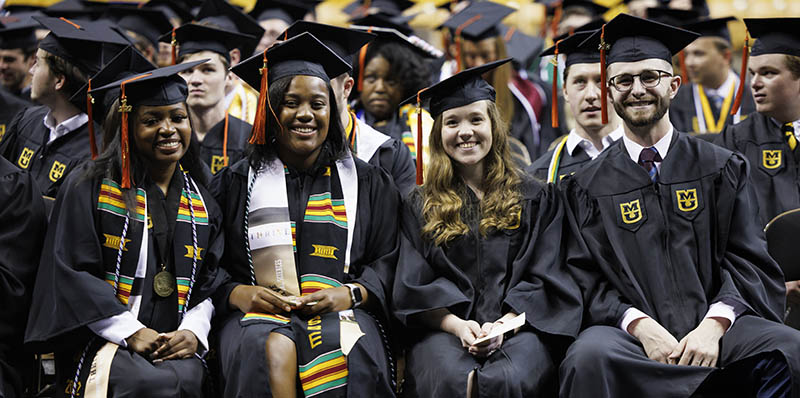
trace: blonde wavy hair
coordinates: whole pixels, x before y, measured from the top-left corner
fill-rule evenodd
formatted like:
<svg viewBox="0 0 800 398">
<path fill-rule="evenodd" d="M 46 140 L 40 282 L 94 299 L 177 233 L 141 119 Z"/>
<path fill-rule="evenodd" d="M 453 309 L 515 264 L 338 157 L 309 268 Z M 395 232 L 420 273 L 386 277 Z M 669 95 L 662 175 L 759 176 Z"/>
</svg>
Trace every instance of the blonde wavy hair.
<svg viewBox="0 0 800 398">
<path fill-rule="evenodd" d="M 442 130 L 443 118 L 441 114 L 435 118 L 429 139 L 430 159 L 426 172 L 426 181 L 421 188 L 423 220 L 422 234 L 439 246 L 469 232 L 469 228 L 463 221 L 461 217 L 463 202 L 459 188 L 465 185 L 455 171 L 454 161 L 445 152 L 442 140 Z M 522 197 L 520 189 L 521 177 L 513 162 L 508 143 L 508 129 L 495 103 L 487 100 L 487 112 L 492 126 L 492 146 L 485 158 L 484 195 L 480 202 L 480 222 L 479 231 L 484 237 L 492 230 L 499 230 L 513 228 L 519 225 L 522 206 Z"/>
</svg>

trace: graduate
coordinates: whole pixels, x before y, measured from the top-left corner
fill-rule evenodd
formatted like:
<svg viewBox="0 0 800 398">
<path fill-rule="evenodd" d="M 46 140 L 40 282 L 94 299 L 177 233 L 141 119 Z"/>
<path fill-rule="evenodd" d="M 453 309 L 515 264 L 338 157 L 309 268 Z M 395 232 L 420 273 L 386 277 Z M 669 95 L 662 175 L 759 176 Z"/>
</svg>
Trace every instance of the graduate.
<svg viewBox="0 0 800 398">
<path fill-rule="evenodd" d="M 88 22 L 76 23 L 66 19 L 43 17 L 33 17 L 51 32 L 40 42 L 34 66 L 31 99 L 42 105 L 28 108 L 18 114 L 9 125 L 0 144 L 0 155 L 19 167 L 31 173 L 43 195 L 55 197 L 64 178 L 91 155 L 89 141 L 90 132 L 88 115 L 68 100 L 87 82 L 87 77 L 94 74 L 128 44 L 125 38 L 103 24 Z M 102 135 L 101 127 L 94 125 L 96 140 Z"/>
<path fill-rule="evenodd" d="M 520 142 L 526 147 L 530 159 L 537 159 L 545 152 L 549 143 L 562 134 L 557 130 L 552 129 L 549 116 L 545 110 L 549 110 L 546 93 L 543 88 L 520 76 L 509 64 L 495 70 L 487 78 L 497 92 L 497 104 L 503 118 L 509 125 L 511 137 Z M 451 16 L 443 25 L 451 30 L 457 49 L 459 70 L 474 67 L 507 57 L 507 49 L 499 30 L 501 21 L 512 13 L 515 9 L 490 1 L 472 3 L 460 12 Z"/>
<path fill-rule="evenodd" d="M 108 18 L 113 21 L 131 40 L 136 48 L 151 62 L 155 64 L 158 62 L 160 44 L 159 37 L 172 30 L 173 26 L 168 15 L 162 8 L 154 7 L 143 7 L 127 5 L 113 5 L 108 8 L 107 14 Z"/>
<path fill-rule="evenodd" d="M 415 166 L 408 147 L 398 140 L 376 130 L 357 117 L 349 108 L 347 100 L 355 84 L 351 69 L 331 80 L 331 85 L 336 95 L 337 107 L 340 112 L 340 120 L 345 129 L 351 152 L 363 161 L 384 169 L 392 178 L 404 197 L 415 185 Z M 308 32 L 317 37 L 327 46 L 350 65 L 354 64 L 354 55 L 365 45 L 374 39 L 375 35 L 361 31 L 304 21 L 297 21 L 280 36 L 288 38 L 293 37 L 303 32 Z"/>
<path fill-rule="evenodd" d="M 408 337 L 404 391 L 408 396 L 431 397 L 523 397 L 555 395 L 559 352 L 578 334 L 581 318 L 580 292 L 563 266 L 562 236 L 563 208 L 555 187 L 534 181 L 517 169 L 511 157 L 505 123 L 499 116 L 493 87 L 480 77 L 510 60 L 504 59 L 466 70 L 422 91 L 419 98 L 436 119 L 430 138 L 430 161 L 426 171 L 424 184 L 408 197 L 403 209 L 401 251 L 393 293 L 394 314 L 414 334 Z M 526 317 L 525 325 L 510 333 L 479 344 L 474 342 L 523 312 Z"/>
<path fill-rule="evenodd" d="M 179 47 L 177 60 L 179 64 L 193 62 L 200 59 L 210 59 L 210 61 L 185 70 L 180 74 L 187 82 L 190 91 L 187 101 L 192 118 L 195 139 L 199 142 L 201 158 L 209 167 L 213 175 L 223 168 L 233 164 L 244 156 L 248 136 L 252 126 L 248 123 L 230 114 L 225 89 L 238 81 L 229 71 L 231 61 L 230 51 L 248 40 L 253 46 L 257 38 L 249 35 L 245 35 L 205 25 L 201 23 L 188 23 L 176 29 L 174 35 Z M 170 40 L 172 34 L 163 35 L 161 40 Z"/>
<path fill-rule="evenodd" d="M 558 140 L 556 146 L 531 164 L 526 171 L 538 180 L 558 184 L 564 176 L 572 174 L 603 151 L 622 136 L 623 132 L 619 117 L 615 114 L 610 114 L 610 123 L 603 124 L 601 118 L 601 107 L 600 100 L 601 88 L 600 57 L 595 48 L 584 47 L 580 44 L 596 31 L 579 31 L 569 36 L 558 39 L 555 45 L 543 52 L 541 56 L 554 55 L 553 62 L 558 62 L 558 54 L 565 54 L 564 84 L 562 91 L 564 100 L 569 106 L 575 121 L 575 126 L 568 135 Z M 557 107 L 551 111 L 557 113 Z"/>
<path fill-rule="evenodd" d="M 113 141 L 98 158 L 70 174 L 57 199 L 44 244 L 25 341 L 38 352 L 56 352 L 56 390 L 60 396 L 165 397 L 201 397 L 205 371 L 200 355 L 208 351 L 208 334 L 214 307 L 210 298 L 222 281 L 216 267 L 223 248 L 220 210 L 203 185 L 202 163 L 191 147 L 191 126 L 186 102 L 187 85 L 176 73 L 197 64 L 185 64 L 130 76 L 91 91 L 99 99 L 106 90 L 119 89 L 115 122 L 107 127 L 116 132 Z"/>
<path fill-rule="evenodd" d="M 701 396 L 800 397 L 800 333 L 780 323 L 784 307 L 782 273 L 768 253 L 749 177 L 747 162 L 742 156 L 674 129 L 667 111 L 682 81 L 671 68 L 672 56 L 698 37 L 695 33 L 621 13 L 590 38 L 587 45 L 602 49 L 607 62 L 603 78 L 609 82 L 609 98 L 624 125 L 624 137 L 579 171 L 562 181 L 572 231 L 567 242 L 567 265 L 583 292 L 585 328 L 570 347 L 560 368 L 560 395 L 564 397 L 619 397 L 628 396 L 679 397 Z"/>
<path fill-rule="evenodd" d="M 797 189 L 798 171 L 797 166 L 800 161 L 796 155 L 797 139 L 800 134 L 800 39 L 788 25 L 800 23 L 800 18 L 765 18 L 761 19 L 745 19 L 749 34 L 756 39 L 750 54 L 748 69 L 751 76 L 750 90 L 755 98 L 756 112 L 750 114 L 747 119 L 726 129 L 718 138 L 717 142 L 728 149 L 742 153 L 750 163 L 753 184 L 758 202 L 762 227 L 780 213 L 800 207 L 800 193 Z"/>
<path fill-rule="evenodd" d="M 14 15 L 1 18 L 0 31 L 0 83 L 4 89 L 22 101 L 29 103 L 32 77 L 29 72 L 34 63 L 38 45 L 36 34 L 36 29 L 40 28 L 40 24 L 35 20 L 31 18 L 31 14 Z"/>
<path fill-rule="evenodd" d="M 393 366 L 384 331 L 390 316 L 388 308 L 398 249 L 399 194 L 387 173 L 356 158 L 349 152 L 330 80 L 347 72 L 350 66 L 309 33 L 301 33 L 233 67 L 233 72 L 252 86 L 260 87 L 262 104 L 254 126 L 248 157 L 216 174 L 211 188 L 225 215 L 226 245 L 222 263 L 234 280 L 220 289 L 218 307 L 218 348 L 224 396 L 281 397 L 311 396 L 394 397 Z"/>
<path fill-rule="evenodd" d="M 685 67 L 692 82 L 683 82 L 670 108 L 670 119 L 675 127 L 681 131 L 703 134 L 716 134 L 722 132 L 725 127 L 739 122 L 756 109 L 749 90 L 743 90 L 737 109 L 736 98 L 742 78 L 731 69 L 732 53 L 730 34 L 727 23 L 736 20 L 735 16 L 722 18 L 698 20 L 680 25 L 684 29 L 699 33 L 700 37 L 685 48 Z"/>
<path fill-rule="evenodd" d="M 0 299 L 5 309 L 0 316 L 0 396 L 7 398 L 23 397 L 23 369 L 30 369 L 31 354 L 23 348 L 23 339 L 31 301 L 34 283 L 46 227 L 45 210 L 41 194 L 30 174 L 20 170 L 5 159 L 0 158 L 0 199 L 4 205 L 0 213 L 0 279 Z"/>
</svg>

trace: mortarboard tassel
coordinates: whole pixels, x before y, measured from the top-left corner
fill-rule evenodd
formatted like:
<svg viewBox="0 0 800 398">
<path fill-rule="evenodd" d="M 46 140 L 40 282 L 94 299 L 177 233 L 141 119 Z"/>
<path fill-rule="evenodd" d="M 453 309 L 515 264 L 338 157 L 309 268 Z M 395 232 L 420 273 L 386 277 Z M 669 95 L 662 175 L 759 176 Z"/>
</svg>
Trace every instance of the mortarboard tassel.
<svg viewBox="0 0 800 398">
<path fill-rule="evenodd" d="M 283 129 L 277 116 L 274 112 L 269 99 L 268 86 L 268 69 L 267 50 L 263 50 L 263 66 L 259 70 L 261 77 L 258 105 L 252 128 L 251 136 L 248 142 L 251 144 L 261 145 L 266 144 L 266 112 L 268 108 L 279 128 Z"/>
<path fill-rule="evenodd" d="M 553 37 L 557 36 L 558 26 L 561 20 L 563 12 L 563 2 L 559 1 L 555 8 L 554 15 L 551 22 L 551 32 Z"/>
<path fill-rule="evenodd" d="M 151 72 L 123 81 L 120 85 L 121 92 L 120 99 L 120 105 L 117 112 L 122 113 L 121 118 L 120 134 L 121 150 L 121 188 L 126 189 L 130 189 L 133 183 L 130 168 L 130 153 L 128 123 L 128 115 L 133 107 L 127 104 L 127 97 L 125 91 L 126 84 L 145 77 L 152 76 Z"/>
<path fill-rule="evenodd" d="M 605 36 L 605 28 L 606 24 L 604 24 L 601 29 L 600 43 L 599 48 L 600 52 L 601 76 L 601 120 L 602 124 L 608 124 L 608 106 L 607 102 L 608 88 L 606 65 L 606 51 L 610 48 L 604 40 Z"/>
<path fill-rule="evenodd" d="M 556 41 L 555 47 L 554 56 L 551 61 L 553 68 L 552 94 L 551 113 L 551 124 L 553 128 L 559 128 L 558 101 L 557 89 L 558 83 L 558 58 L 559 52 L 558 47 L 560 43 L 563 39 Z"/>
<path fill-rule="evenodd" d="M 228 111 L 227 113 L 226 111 L 224 122 L 225 121 L 224 125 L 223 142 L 223 163 L 226 168 L 229 165 L 227 153 L 228 137 L 229 115 Z"/>
<path fill-rule="evenodd" d="M 95 134 L 93 116 L 93 110 L 92 104 L 95 102 L 90 92 L 92 90 L 91 85 L 91 78 L 89 78 L 88 81 L 86 104 L 88 118 L 89 120 L 88 124 L 89 136 L 90 147 L 92 159 L 93 161 L 98 155 Z"/>
<path fill-rule="evenodd" d="M 686 66 L 685 58 L 685 54 L 684 50 L 682 50 L 678 53 L 679 65 L 681 75 L 682 80 L 687 83 L 689 82 L 688 74 Z"/>
<path fill-rule="evenodd" d="M 60 17 L 59 19 L 71 25 L 77 29 L 82 30 L 83 28 L 79 25 L 75 23 L 64 17 Z"/>
<path fill-rule="evenodd" d="M 483 16 L 479 14 L 472 17 L 457 27 L 454 33 L 455 38 L 457 63 L 457 72 L 461 72 L 463 69 L 462 50 L 463 38 L 461 35 L 462 30 L 479 19 Z"/>
<path fill-rule="evenodd" d="M 356 86 L 356 90 L 359 92 L 363 91 L 363 85 L 365 65 L 365 61 L 367 50 L 369 43 L 367 43 L 360 49 L 359 54 L 359 67 L 358 80 Z M 372 32 L 372 26 L 367 30 L 368 34 Z"/>
<path fill-rule="evenodd" d="M 177 45 L 178 45 L 176 37 L 176 28 L 175 26 L 172 30 L 171 37 L 171 57 L 172 65 L 175 65 L 177 62 Z"/>
<path fill-rule="evenodd" d="M 735 115 L 739 110 L 741 104 L 743 92 L 745 84 L 745 79 L 749 57 L 749 31 L 746 30 L 745 42 L 742 51 L 742 65 L 740 75 L 740 83 L 736 95 L 734 103 L 731 109 L 730 115 Z"/>
<path fill-rule="evenodd" d="M 423 140 L 422 117 L 422 110 L 420 96 L 427 88 L 423 88 L 422 90 L 418 91 L 417 96 L 417 129 L 416 158 L 416 185 L 423 185 Z"/>
</svg>

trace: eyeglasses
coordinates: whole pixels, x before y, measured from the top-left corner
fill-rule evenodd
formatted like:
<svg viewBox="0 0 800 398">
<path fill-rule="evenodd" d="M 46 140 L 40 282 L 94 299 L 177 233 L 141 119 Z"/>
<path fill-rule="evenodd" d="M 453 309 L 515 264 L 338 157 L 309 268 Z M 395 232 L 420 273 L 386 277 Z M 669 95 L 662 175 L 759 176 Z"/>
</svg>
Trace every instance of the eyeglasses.
<svg viewBox="0 0 800 398">
<path fill-rule="evenodd" d="M 624 93 L 632 90 L 635 79 L 638 77 L 642 85 L 646 88 L 652 88 L 659 85 L 661 77 L 665 75 L 670 77 L 674 76 L 671 73 L 659 70 L 646 70 L 634 75 L 630 74 L 621 74 L 613 77 L 609 80 L 609 84 L 619 92 Z"/>
</svg>

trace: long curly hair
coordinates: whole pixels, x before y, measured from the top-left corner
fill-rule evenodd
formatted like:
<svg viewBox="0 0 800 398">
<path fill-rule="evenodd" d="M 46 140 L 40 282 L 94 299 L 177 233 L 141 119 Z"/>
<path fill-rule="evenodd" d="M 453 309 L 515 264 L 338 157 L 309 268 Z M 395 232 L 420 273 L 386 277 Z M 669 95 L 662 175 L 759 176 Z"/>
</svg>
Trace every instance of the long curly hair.
<svg viewBox="0 0 800 398">
<path fill-rule="evenodd" d="M 434 241 L 438 247 L 454 239 L 469 232 L 469 227 L 463 222 L 464 206 L 463 198 L 467 188 L 455 171 L 454 161 L 445 152 L 442 137 L 443 116 L 439 114 L 435 119 L 429 140 L 430 156 L 429 166 L 426 171 L 426 181 L 421 188 L 424 225 L 422 229 L 423 236 Z M 484 195 L 480 202 L 480 218 L 479 231 L 483 237 L 493 230 L 507 229 L 519 225 L 522 206 L 521 176 L 513 162 L 508 142 L 508 130 L 495 102 L 486 101 L 488 117 L 491 122 L 492 146 L 485 158 Z"/>
</svg>

